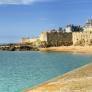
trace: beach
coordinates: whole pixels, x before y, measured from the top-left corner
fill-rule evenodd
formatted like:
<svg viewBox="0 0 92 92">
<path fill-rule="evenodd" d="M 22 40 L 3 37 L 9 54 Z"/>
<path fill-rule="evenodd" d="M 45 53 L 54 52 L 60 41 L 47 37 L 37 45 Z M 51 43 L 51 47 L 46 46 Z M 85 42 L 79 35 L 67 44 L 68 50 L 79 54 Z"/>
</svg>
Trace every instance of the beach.
<svg viewBox="0 0 92 92">
<path fill-rule="evenodd" d="M 92 92 L 92 63 L 87 65 L 80 67 L 82 68 L 79 68 L 67 73 L 62 76 L 60 76 L 45 83 L 40 85 L 37 87 L 35 87 L 31 89 L 26 90 L 25 92 Z"/>
<path fill-rule="evenodd" d="M 61 46 L 59 47 L 55 47 L 43 48 L 39 48 L 40 51 L 53 51 L 66 52 L 73 52 L 86 53 L 92 53 L 92 46 Z"/>
</svg>

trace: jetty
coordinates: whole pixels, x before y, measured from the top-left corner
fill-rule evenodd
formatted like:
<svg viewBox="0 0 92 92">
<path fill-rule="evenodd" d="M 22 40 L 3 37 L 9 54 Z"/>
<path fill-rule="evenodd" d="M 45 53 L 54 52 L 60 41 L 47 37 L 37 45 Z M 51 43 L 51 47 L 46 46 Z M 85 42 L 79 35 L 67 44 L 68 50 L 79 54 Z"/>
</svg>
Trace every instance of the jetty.
<svg viewBox="0 0 92 92">
<path fill-rule="evenodd" d="M 42 84 L 33 88 L 29 89 L 23 92 L 92 92 L 92 63 L 90 64 L 89 64 L 75 70 L 65 74 L 62 76 L 60 76 L 56 78 Z"/>
</svg>

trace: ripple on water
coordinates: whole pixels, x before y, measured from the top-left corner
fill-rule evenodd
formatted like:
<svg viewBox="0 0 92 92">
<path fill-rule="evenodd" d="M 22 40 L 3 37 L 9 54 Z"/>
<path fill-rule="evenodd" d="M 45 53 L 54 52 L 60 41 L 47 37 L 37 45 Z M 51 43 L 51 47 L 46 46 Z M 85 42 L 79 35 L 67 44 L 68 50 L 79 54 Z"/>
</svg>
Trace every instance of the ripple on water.
<svg viewBox="0 0 92 92">
<path fill-rule="evenodd" d="M 19 91 L 25 88 L 32 87 L 39 84 L 44 82 L 57 76 L 61 75 L 65 73 L 81 66 L 92 62 L 92 55 L 84 54 L 85 55 L 81 54 L 66 53 L 54 52 L 48 52 L 50 53 L 42 52 L 0 52 L 0 92 L 21 92 Z"/>
</svg>

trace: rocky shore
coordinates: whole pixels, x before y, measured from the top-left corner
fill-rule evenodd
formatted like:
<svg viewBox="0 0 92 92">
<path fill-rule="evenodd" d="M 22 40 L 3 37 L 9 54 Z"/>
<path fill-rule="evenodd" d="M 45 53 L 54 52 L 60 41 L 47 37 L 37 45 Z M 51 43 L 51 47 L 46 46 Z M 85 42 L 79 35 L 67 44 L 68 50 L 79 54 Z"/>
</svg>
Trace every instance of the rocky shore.
<svg viewBox="0 0 92 92">
<path fill-rule="evenodd" d="M 19 43 L 15 44 L 14 43 L 10 44 L 1 44 L 0 47 L 0 51 L 51 51 L 64 52 L 74 52 L 78 53 L 76 52 L 83 53 L 92 53 L 92 46 L 66 46 L 52 47 L 40 47 L 32 46 L 29 44 L 30 45 L 26 44 L 17 44 Z"/>
<path fill-rule="evenodd" d="M 66 75 L 60 76 L 59 77 L 49 81 L 45 83 L 40 85 L 37 87 L 35 87 L 31 89 L 29 89 L 23 92 L 92 92 L 92 64 L 87 64 L 89 65 L 86 65 L 82 67 L 71 72 L 64 74 Z"/>
<path fill-rule="evenodd" d="M 0 45 L 0 51 L 38 51 L 40 50 L 36 47 L 30 45 L 24 44 L 4 44 Z"/>
</svg>

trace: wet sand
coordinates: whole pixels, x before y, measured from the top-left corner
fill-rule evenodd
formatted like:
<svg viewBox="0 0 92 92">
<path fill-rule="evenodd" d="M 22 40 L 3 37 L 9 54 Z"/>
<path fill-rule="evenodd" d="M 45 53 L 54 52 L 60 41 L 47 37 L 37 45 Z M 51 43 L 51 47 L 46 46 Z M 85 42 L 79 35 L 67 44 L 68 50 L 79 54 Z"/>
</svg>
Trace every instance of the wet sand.
<svg viewBox="0 0 92 92">
<path fill-rule="evenodd" d="M 37 87 L 35 87 L 31 89 L 29 89 L 23 92 L 92 92 L 92 63 L 90 64 L 89 64 L 75 70 L 65 74 L 62 76 L 60 76 L 45 83 L 40 85 Z"/>
<path fill-rule="evenodd" d="M 92 46 L 83 46 L 85 47 L 81 46 L 62 46 L 58 47 L 54 47 L 44 48 L 39 48 L 40 51 L 53 51 L 66 52 L 73 52 L 86 53 L 92 53 Z"/>
</svg>

